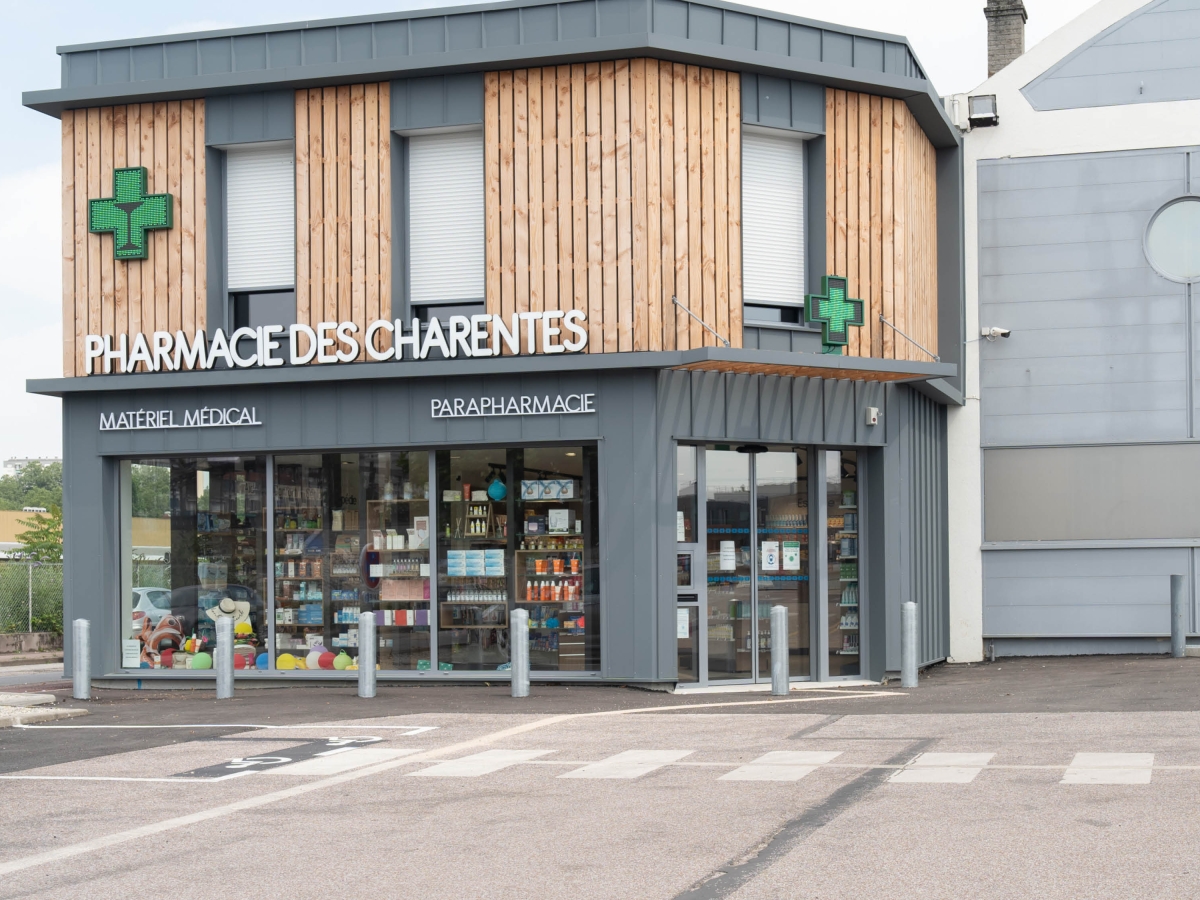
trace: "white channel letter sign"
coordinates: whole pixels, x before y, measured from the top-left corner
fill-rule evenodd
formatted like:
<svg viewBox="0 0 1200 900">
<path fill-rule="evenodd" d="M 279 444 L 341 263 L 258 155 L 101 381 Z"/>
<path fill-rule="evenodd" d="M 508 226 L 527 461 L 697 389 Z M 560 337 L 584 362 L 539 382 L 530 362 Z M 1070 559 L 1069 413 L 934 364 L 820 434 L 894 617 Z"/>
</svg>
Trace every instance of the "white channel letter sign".
<svg viewBox="0 0 1200 900">
<path fill-rule="evenodd" d="M 259 426 L 263 424 L 258 418 L 256 407 L 235 407 L 202 407 L 184 411 L 180 421 L 173 410 L 153 410 L 139 409 L 100 414 L 100 431 L 126 431 L 249 426 Z"/>
<path fill-rule="evenodd" d="M 302 324 L 241 327 L 228 336 L 217 328 L 210 341 L 201 329 L 190 338 L 184 331 L 156 331 L 149 337 L 139 332 L 130 343 L 128 335 L 86 335 L 84 351 L 84 374 L 92 375 L 98 362 L 104 374 L 132 372 L 141 364 L 150 372 L 212 369 L 219 360 L 230 368 L 273 367 L 291 365 L 345 363 L 355 361 L 363 350 L 372 361 L 401 360 L 406 346 L 414 359 L 426 359 L 435 348 L 446 358 L 472 358 L 500 356 L 505 346 L 512 355 L 578 353 L 587 347 L 586 315 L 582 310 L 552 311 L 514 313 L 507 323 L 500 314 L 452 315 L 444 330 L 439 320 L 431 318 L 422 337 L 419 320 L 413 317 L 406 332 L 403 319 L 373 321 L 359 338 L 359 326 L 353 322 L 321 322 L 315 328 Z M 391 337 L 391 346 L 379 350 L 379 339 L 385 333 Z M 243 353 L 252 343 L 254 352 Z"/>
<path fill-rule="evenodd" d="M 576 393 L 565 395 L 534 395 L 441 399 L 431 399 L 431 418 L 491 417 L 508 416 L 581 414 L 595 413 L 595 393 Z"/>
</svg>

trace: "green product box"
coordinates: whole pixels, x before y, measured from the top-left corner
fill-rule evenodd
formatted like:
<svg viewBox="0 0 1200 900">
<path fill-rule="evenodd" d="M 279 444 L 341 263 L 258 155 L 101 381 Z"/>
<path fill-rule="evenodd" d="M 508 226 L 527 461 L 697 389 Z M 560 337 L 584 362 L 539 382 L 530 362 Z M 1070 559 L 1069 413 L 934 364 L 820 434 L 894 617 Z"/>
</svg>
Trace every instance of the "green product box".
<svg viewBox="0 0 1200 900">
<path fill-rule="evenodd" d="M 422 671 L 431 669 L 431 664 L 430 660 L 426 659 L 421 659 L 417 661 L 417 670 Z"/>
<path fill-rule="evenodd" d="M 453 671 L 453 663 L 441 662 L 438 666 L 439 671 Z"/>
</svg>

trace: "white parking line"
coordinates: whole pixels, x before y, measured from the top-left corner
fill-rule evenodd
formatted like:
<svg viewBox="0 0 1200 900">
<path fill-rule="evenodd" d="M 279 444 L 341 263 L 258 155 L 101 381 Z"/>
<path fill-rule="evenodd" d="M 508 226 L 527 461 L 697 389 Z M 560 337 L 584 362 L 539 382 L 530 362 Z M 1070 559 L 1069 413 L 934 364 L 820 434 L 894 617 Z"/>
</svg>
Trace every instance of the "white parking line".
<svg viewBox="0 0 1200 900">
<path fill-rule="evenodd" d="M 695 752 L 690 750 L 629 750 L 558 776 L 560 778 L 587 779 L 635 779 L 670 763 L 675 762 Z"/>
<path fill-rule="evenodd" d="M 1151 781 L 1154 753 L 1077 753 L 1059 783 L 1064 784 L 1149 784 Z"/>
<path fill-rule="evenodd" d="M 493 773 L 514 765 L 556 752 L 552 750 L 514 750 L 494 749 L 441 763 L 419 771 L 407 773 L 408 776 L 449 777 L 477 777 Z"/>
<path fill-rule="evenodd" d="M 841 751 L 771 751 L 745 765 L 739 767 L 721 776 L 719 780 L 730 781 L 797 781 L 816 770 L 821 765 L 829 762 L 841 755 Z"/>
<path fill-rule="evenodd" d="M 925 783 L 964 784 L 972 782 L 995 755 L 994 753 L 947 753 L 931 752 L 921 754 L 907 767 L 899 771 L 888 780 L 894 783 Z"/>
<path fill-rule="evenodd" d="M 416 749 L 386 748 L 342 748 L 317 755 L 307 760 L 262 770 L 262 774 L 301 776 L 323 776 L 336 774 L 364 766 L 400 758 L 420 752 Z"/>
</svg>

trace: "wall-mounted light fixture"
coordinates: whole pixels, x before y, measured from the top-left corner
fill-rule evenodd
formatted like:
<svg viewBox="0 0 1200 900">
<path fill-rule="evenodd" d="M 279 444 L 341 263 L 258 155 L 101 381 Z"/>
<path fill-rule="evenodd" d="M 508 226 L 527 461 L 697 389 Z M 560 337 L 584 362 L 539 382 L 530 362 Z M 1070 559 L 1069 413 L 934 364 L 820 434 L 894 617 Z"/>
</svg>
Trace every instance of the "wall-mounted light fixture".
<svg viewBox="0 0 1200 900">
<path fill-rule="evenodd" d="M 968 122 L 973 127 L 983 127 L 994 126 L 998 124 L 998 112 L 996 95 L 978 95 L 968 97 Z"/>
</svg>

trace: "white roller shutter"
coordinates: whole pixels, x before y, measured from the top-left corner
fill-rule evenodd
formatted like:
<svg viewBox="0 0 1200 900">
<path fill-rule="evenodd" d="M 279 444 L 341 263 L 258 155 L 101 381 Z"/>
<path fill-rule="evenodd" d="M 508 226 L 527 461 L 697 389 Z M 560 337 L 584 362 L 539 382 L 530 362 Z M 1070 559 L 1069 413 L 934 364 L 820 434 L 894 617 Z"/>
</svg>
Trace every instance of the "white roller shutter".
<svg viewBox="0 0 1200 900">
<path fill-rule="evenodd" d="M 294 152 L 291 146 L 229 148 L 226 158 L 226 254 L 229 291 L 237 291 L 295 287 L 295 183 Z"/>
<path fill-rule="evenodd" d="M 805 289 L 804 230 L 804 143 L 800 139 L 748 131 L 743 133 L 742 148 L 743 291 L 745 303 L 803 305 Z"/>
<path fill-rule="evenodd" d="M 409 142 L 409 192 L 410 302 L 415 304 L 459 302 L 485 299 L 483 136 L 481 132 L 471 131 L 410 137 Z"/>
</svg>

